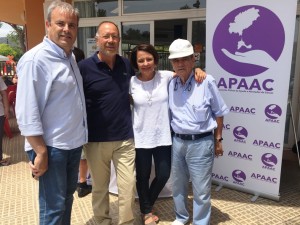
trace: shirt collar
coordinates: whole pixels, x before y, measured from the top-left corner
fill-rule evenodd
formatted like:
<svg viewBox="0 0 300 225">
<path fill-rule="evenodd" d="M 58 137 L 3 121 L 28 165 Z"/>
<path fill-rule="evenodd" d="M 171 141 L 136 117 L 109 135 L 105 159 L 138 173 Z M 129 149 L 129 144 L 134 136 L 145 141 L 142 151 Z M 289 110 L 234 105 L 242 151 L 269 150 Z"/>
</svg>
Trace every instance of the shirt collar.
<svg viewBox="0 0 300 225">
<path fill-rule="evenodd" d="M 184 85 L 182 83 L 179 76 L 177 77 L 176 82 L 177 83 L 181 86 L 183 87 L 190 83 L 191 83 L 195 80 L 194 77 L 194 72 L 192 72 L 187 80 Z"/>
<path fill-rule="evenodd" d="M 95 62 L 98 63 L 106 63 L 102 61 L 101 61 L 98 56 L 99 51 L 96 51 L 92 57 Z M 121 60 L 122 62 L 121 56 L 118 54 L 116 54 L 116 60 L 115 64 L 118 64 Z"/>
<path fill-rule="evenodd" d="M 44 38 L 44 42 L 48 44 L 61 58 L 70 59 L 71 56 L 72 58 L 72 54 L 68 55 L 66 53 L 64 50 L 52 41 L 46 36 Z"/>
</svg>

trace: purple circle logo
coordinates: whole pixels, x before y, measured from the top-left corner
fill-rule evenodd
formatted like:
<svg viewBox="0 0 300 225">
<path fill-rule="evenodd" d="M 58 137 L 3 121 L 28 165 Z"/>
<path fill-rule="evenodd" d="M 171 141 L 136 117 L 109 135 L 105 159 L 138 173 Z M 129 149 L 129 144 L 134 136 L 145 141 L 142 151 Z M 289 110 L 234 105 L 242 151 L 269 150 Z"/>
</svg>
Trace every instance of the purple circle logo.
<svg viewBox="0 0 300 225">
<path fill-rule="evenodd" d="M 278 161 L 276 156 L 270 153 L 264 153 L 266 154 L 262 155 L 261 159 L 263 164 L 266 166 L 271 167 L 275 166 L 277 164 L 277 160 Z"/>
<path fill-rule="evenodd" d="M 244 182 L 246 179 L 246 175 L 243 171 L 239 170 L 234 170 L 232 173 L 232 175 L 233 179 L 237 182 Z"/>
<path fill-rule="evenodd" d="M 255 5 L 248 5 L 235 9 L 225 16 L 218 25 L 213 36 L 213 52 L 216 59 L 220 66 L 226 71 L 231 74 L 242 77 L 248 77 L 260 74 L 272 67 L 272 66 L 279 58 L 283 50 L 285 38 L 284 28 L 278 16 L 268 9 L 264 7 Z"/>
<path fill-rule="evenodd" d="M 278 105 L 274 104 L 272 104 L 268 105 L 265 109 L 265 114 L 268 118 L 272 119 L 276 119 L 282 115 L 282 110 Z"/>
<path fill-rule="evenodd" d="M 240 140 L 242 140 L 246 138 L 247 138 L 248 134 L 248 132 L 244 127 L 240 126 L 236 127 L 235 127 L 233 131 L 233 135 L 236 136 L 234 137 Z"/>
</svg>

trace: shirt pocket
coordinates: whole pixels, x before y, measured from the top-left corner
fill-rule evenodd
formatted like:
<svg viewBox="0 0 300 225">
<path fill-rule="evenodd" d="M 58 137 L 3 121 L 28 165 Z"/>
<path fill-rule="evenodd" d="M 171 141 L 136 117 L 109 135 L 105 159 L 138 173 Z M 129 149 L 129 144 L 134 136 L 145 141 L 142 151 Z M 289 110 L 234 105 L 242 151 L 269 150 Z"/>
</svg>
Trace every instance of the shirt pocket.
<svg viewBox="0 0 300 225">
<path fill-rule="evenodd" d="M 199 105 L 190 105 L 189 103 L 189 110 L 192 116 L 192 117 L 195 121 L 196 122 L 203 122 L 207 120 L 208 114 L 208 109 L 205 104 Z"/>
</svg>

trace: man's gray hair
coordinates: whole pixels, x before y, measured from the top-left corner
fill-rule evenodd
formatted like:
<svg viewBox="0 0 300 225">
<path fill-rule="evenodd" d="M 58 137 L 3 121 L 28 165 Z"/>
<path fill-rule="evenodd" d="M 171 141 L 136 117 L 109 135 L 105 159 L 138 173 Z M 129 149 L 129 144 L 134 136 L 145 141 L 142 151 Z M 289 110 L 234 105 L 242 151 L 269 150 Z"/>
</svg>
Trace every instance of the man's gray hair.
<svg viewBox="0 0 300 225">
<path fill-rule="evenodd" d="M 79 11 L 78 9 L 73 7 L 71 4 L 64 2 L 60 0 L 56 0 L 52 2 L 48 8 L 47 13 L 47 18 L 48 22 L 51 22 L 51 17 L 52 13 L 55 8 L 59 8 L 60 11 L 66 13 L 73 15 L 72 14 L 76 16 L 79 22 Z"/>
<path fill-rule="evenodd" d="M 119 36 L 120 34 L 120 32 L 118 27 L 117 24 L 113 23 L 115 22 L 109 21 L 104 21 L 100 22 L 100 23 L 97 28 L 97 31 L 95 35 L 95 37 L 96 41 L 99 37 L 101 35 L 97 32 L 99 32 L 99 27 L 103 24 L 108 23 L 112 24 L 117 28 L 118 34 Z"/>
</svg>

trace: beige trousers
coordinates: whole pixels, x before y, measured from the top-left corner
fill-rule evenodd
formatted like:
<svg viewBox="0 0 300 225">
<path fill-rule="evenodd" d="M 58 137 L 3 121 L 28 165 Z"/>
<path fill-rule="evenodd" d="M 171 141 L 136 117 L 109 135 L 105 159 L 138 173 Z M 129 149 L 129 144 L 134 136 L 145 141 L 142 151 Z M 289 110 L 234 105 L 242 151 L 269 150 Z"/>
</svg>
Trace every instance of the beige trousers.
<svg viewBox="0 0 300 225">
<path fill-rule="evenodd" d="M 92 179 L 92 205 L 95 218 L 99 225 L 111 225 L 111 218 L 109 215 L 109 187 L 111 167 L 111 160 L 115 167 L 117 180 L 118 192 L 119 216 L 119 225 L 133 225 L 134 218 L 133 214 L 135 195 L 135 187 L 136 183 L 135 176 L 135 151 L 133 139 L 123 141 L 105 142 L 90 142 L 84 146 L 84 151 L 88 164 Z"/>
</svg>

